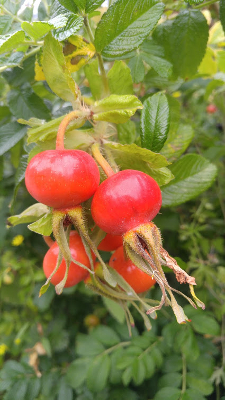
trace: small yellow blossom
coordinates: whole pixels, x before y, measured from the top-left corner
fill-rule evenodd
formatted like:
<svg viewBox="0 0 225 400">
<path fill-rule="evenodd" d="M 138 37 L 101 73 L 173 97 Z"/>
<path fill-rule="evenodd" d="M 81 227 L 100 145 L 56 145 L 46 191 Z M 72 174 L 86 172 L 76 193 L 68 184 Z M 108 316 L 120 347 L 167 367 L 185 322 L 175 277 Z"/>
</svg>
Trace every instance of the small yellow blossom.
<svg viewBox="0 0 225 400">
<path fill-rule="evenodd" d="M 181 96 L 181 92 L 180 91 L 176 91 L 171 95 L 175 98 L 179 98 Z"/>
<path fill-rule="evenodd" d="M 14 246 L 18 246 L 22 244 L 24 240 L 24 237 L 22 235 L 18 235 L 14 237 L 12 241 L 12 245 Z"/>
<path fill-rule="evenodd" d="M 8 349 L 7 345 L 3 343 L 1 344 L 0 345 L 0 355 L 4 355 Z"/>
<path fill-rule="evenodd" d="M 16 338 L 14 341 L 15 344 L 18 345 L 21 343 L 21 339 L 20 338 Z"/>
</svg>

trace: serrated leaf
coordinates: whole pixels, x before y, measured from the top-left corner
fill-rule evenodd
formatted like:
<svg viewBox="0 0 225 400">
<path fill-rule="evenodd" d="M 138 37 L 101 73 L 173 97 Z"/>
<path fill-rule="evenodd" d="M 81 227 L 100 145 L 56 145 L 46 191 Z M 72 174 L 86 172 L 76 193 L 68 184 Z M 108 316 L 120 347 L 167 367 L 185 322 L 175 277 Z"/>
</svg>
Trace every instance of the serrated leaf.
<svg viewBox="0 0 225 400">
<path fill-rule="evenodd" d="M 199 333 L 204 334 L 215 336 L 219 335 L 220 331 L 220 327 L 218 323 L 214 318 L 207 315 L 201 315 L 198 313 L 197 315 L 193 316 L 191 320 L 191 324 L 192 324 L 194 329 Z"/>
<path fill-rule="evenodd" d="M 78 90 L 76 85 L 73 79 L 68 71 L 66 67 L 66 62 L 63 53 L 62 47 L 60 43 L 49 34 L 46 37 L 44 42 L 43 57 L 43 71 L 47 82 L 52 91 L 64 100 L 74 103 L 78 95 Z"/>
<path fill-rule="evenodd" d="M 75 14 L 71 14 L 69 13 L 67 21 L 64 27 L 62 28 L 60 28 L 53 32 L 53 36 L 59 41 L 62 41 L 68 38 L 72 35 L 79 31 L 83 24 L 83 18 L 80 16 Z"/>
<path fill-rule="evenodd" d="M 88 389 L 92 391 L 93 392 L 99 392 L 104 389 L 107 383 L 108 378 L 110 370 L 111 360 L 110 362 L 110 357 L 107 355 L 102 355 L 97 357 L 92 361 L 90 365 L 87 373 L 87 377 L 86 381 Z"/>
<path fill-rule="evenodd" d="M 129 67 L 128 67 L 124 61 L 115 61 L 113 66 L 110 70 L 107 75 L 109 87 L 111 94 L 124 95 L 134 94 L 133 93 L 133 84 L 131 75 Z"/>
<path fill-rule="evenodd" d="M 134 122 L 130 120 L 129 119 L 126 123 L 117 125 L 118 137 L 120 143 L 125 144 L 131 144 L 135 141 L 136 137 L 136 127 Z"/>
<path fill-rule="evenodd" d="M 145 70 L 141 55 L 137 54 L 135 57 L 131 58 L 131 59 L 128 64 L 129 68 L 130 68 L 131 72 L 132 79 L 134 83 L 139 83 L 143 81 L 145 73 Z"/>
<path fill-rule="evenodd" d="M 134 144 L 128 145 L 124 145 L 117 143 L 108 143 L 104 145 L 110 148 L 114 158 L 118 165 L 120 165 L 121 169 L 132 169 L 141 171 L 153 177 L 157 182 L 160 186 L 164 185 L 172 179 L 173 179 L 173 176 L 169 169 L 164 167 L 169 164 L 165 157 L 159 154 L 153 152 L 147 149 L 141 148 Z"/>
<path fill-rule="evenodd" d="M 202 394 L 207 396 L 211 394 L 212 393 L 214 389 L 212 384 L 207 380 L 201 379 L 195 376 L 194 374 L 188 373 L 187 376 L 187 385 L 192 388 L 196 390 L 197 392 L 201 392 Z"/>
<path fill-rule="evenodd" d="M 160 76 L 168 78 L 171 75 L 173 67 L 171 63 L 164 58 L 163 59 L 164 54 L 164 50 L 162 46 L 158 45 L 153 39 L 148 39 L 143 42 L 143 43 L 140 49 L 141 53 L 140 53 L 143 60 L 151 66 Z"/>
<path fill-rule="evenodd" d="M 33 222 L 40 218 L 40 217 L 48 212 L 48 208 L 46 205 L 39 203 L 35 203 L 37 204 L 34 204 L 25 210 L 20 214 L 12 216 L 8 218 L 8 221 L 11 226 L 15 226 L 22 223 L 26 223 Z"/>
<path fill-rule="evenodd" d="M 119 0 L 112 4 L 112 5 L 103 16 L 97 27 L 95 34 L 95 44 L 97 52 L 101 52 L 104 56 L 109 57 L 120 56 L 138 47 L 149 34 L 156 24 L 163 13 L 164 8 L 164 4 L 156 1 L 157 0 Z"/>
<path fill-rule="evenodd" d="M 88 335 L 80 334 L 77 336 L 76 345 L 76 351 L 78 355 L 86 357 L 90 357 L 98 355 L 104 351 L 105 347 L 98 340 L 93 337 L 92 337 Z"/>
<path fill-rule="evenodd" d="M 186 2 L 192 5 L 196 5 L 201 3 L 205 1 L 203 0 L 185 0 Z"/>
<path fill-rule="evenodd" d="M 38 377 L 32 377 L 30 378 L 29 378 L 27 391 L 25 396 L 23 400 L 35 400 L 37 397 L 40 391 L 41 385 L 41 379 Z"/>
<path fill-rule="evenodd" d="M 64 7 L 68 10 L 76 14 L 77 12 L 78 14 L 78 8 L 73 0 L 58 0 L 59 4 L 63 6 L 62 8 Z M 59 11 L 54 9 L 56 15 L 58 13 L 58 12 Z"/>
<path fill-rule="evenodd" d="M 141 137 L 142 147 L 144 147 L 155 152 L 159 152 L 163 146 L 163 145 L 166 140 L 169 129 L 169 106 L 167 98 L 164 93 L 157 93 L 145 100 L 144 104 L 144 108 L 141 115 Z"/>
<path fill-rule="evenodd" d="M 224 34 L 225 32 L 225 4 L 223 0 L 220 0 L 220 4 L 219 2 L 220 8 L 219 12 L 220 14 L 220 20 L 223 28 Z"/>
<path fill-rule="evenodd" d="M 0 127 L 0 156 L 2 155 L 10 149 L 24 137 L 27 129 L 16 122 L 11 122 L 7 124 Z"/>
<path fill-rule="evenodd" d="M 0 35 L 0 54 L 9 52 L 10 51 L 16 49 L 19 45 L 23 43 L 25 39 L 25 34 L 23 30 L 12 33 L 13 34 Z"/>
<path fill-rule="evenodd" d="M 11 16 L 7 15 L 1 15 L 0 18 L 0 35 L 2 35 L 6 34 L 9 30 L 13 21 L 13 18 Z"/>
<path fill-rule="evenodd" d="M 28 119 L 32 117 L 38 117 L 46 120 L 50 119 L 50 113 L 47 107 L 42 99 L 34 93 L 30 85 L 28 84 L 19 89 L 13 89 L 8 92 L 7 98 L 10 110 L 11 110 L 12 114 L 16 116 L 17 118 L 21 118 Z"/>
<path fill-rule="evenodd" d="M 175 178 L 172 182 L 165 186 L 162 190 L 163 206 L 172 206 L 176 205 L 181 204 L 197 196 L 204 191 L 210 187 L 214 180 L 217 174 L 217 170 L 216 166 L 201 156 L 196 154 L 187 154 L 177 161 L 171 166 L 169 167 Z"/>
<path fill-rule="evenodd" d="M 106 98 L 97 102 L 91 107 L 94 114 L 93 116 L 93 120 L 98 121 L 104 121 L 116 123 L 124 123 L 135 113 L 137 109 L 143 109 L 142 103 L 141 103 L 136 96 L 130 95 L 117 95 L 113 94 Z"/>
<path fill-rule="evenodd" d="M 28 228 L 32 231 L 35 232 L 44 236 L 50 236 L 52 232 L 52 215 L 53 214 L 50 213 L 46 214 L 42 217 L 33 223 L 29 225 L 28 224 Z"/>
<path fill-rule="evenodd" d="M 124 310 L 119 304 L 112 300 L 104 297 L 102 298 L 104 303 L 104 304 L 106 307 L 106 308 L 110 313 L 118 322 L 122 324 L 124 322 L 125 318 L 125 314 Z"/>
<path fill-rule="evenodd" d="M 30 22 L 24 21 L 21 25 L 22 29 L 27 33 L 27 35 L 36 40 L 44 36 L 50 31 L 53 29 L 54 29 L 54 25 L 49 23 L 50 22 L 42 21 L 38 21 Z M 63 16 L 62 17 L 62 25 L 60 26 L 64 26 L 66 24 L 67 20 L 67 18 Z"/>
<path fill-rule="evenodd" d="M 66 377 L 66 382 L 74 389 L 76 389 L 83 384 L 83 383 L 86 379 L 87 370 L 88 370 L 91 360 L 90 358 L 80 358 L 72 362 L 67 370 L 65 377 Z"/>
<path fill-rule="evenodd" d="M 154 398 L 154 400 L 179 400 L 179 399 L 181 395 L 181 390 L 180 390 L 176 388 L 170 387 L 169 386 L 161 389 L 157 392 Z"/>
<path fill-rule="evenodd" d="M 13 384 L 9 391 L 8 391 L 4 397 L 5 400 L 12 400 L 10 399 L 19 400 L 24 399 L 25 397 L 26 392 L 28 388 L 28 381 L 24 379 L 21 379 L 19 380 Z"/>
<path fill-rule="evenodd" d="M 119 343 L 120 341 L 120 339 L 116 332 L 111 328 L 107 326 L 103 325 L 100 325 L 98 326 L 92 330 L 91 335 L 101 342 L 104 345 L 110 347 Z"/>
<path fill-rule="evenodd" d="M 7 57 L 5 56 L 0 56 L 0 67 L 2 66 L 13 67 L 18 66 L 21 62 L 24 56 L 24 53 L 22 52 L 14 52 Z"/>
<path fill-rule="evenodd" d="M 177 130 L 178 131 L 170 131 L 168 135 L 168 137 L 163 147 L 160 152 L 170 161 L 173 161 L 181 156 L 185 151 L 191 142 L 194 136 L 194 132 L 191 126 L 192 125 L 186 125 L 180 124 Z"/>
<path fill-rule="evenodd" d="M 170 39 L 173 44 L 173 49 L 171 55 L 175 74 L 183 78 L 187 78 L 193 76 L 197 71 L 199 65 L 203 58 L 206 48 L 208 37 L 208 25 L 206 20 L 202 13 L 198 10 L 185 10 L 180 12 L 173 22 Z"/>
</svg>

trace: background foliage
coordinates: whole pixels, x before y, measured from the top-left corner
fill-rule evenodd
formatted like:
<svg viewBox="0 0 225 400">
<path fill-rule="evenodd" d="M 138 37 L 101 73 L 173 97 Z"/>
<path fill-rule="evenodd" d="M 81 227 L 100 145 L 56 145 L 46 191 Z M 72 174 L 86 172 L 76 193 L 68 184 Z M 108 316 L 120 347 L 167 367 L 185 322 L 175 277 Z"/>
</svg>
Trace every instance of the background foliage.
<svg viewBox="0 0 225 400">
<path fill-rule="evenodd" d="M 224 198 L 225 112 L 225 9 L 223 1 L 120 0 L 114 2 L 108 10 L 101 6 L 104 1 L 80 0 L 40 1 L 36 15 L 32 6 L 22 8 L 23 1 L 2 0 L 0 19 L 0 93 L 0 189 L 1 313 L 0 336 L 0 398 L 4 400 L 84 400 L 143 399 L 181 400 L 225 399 L 225 309 L 224 230 L 225 208 Z M 75 108 L 79 85 L 83 101 L 94 108 L 96 124 L 95 128 L 87 122 L 79 131 L 69 127 L 65 142 L 67 147 L 88 149 L 95 139 L 107 139 L 106 149 L 110 149 L 121 169 L 132 168 L 141 170 L 153 176 L 161 186 L 163 197 L 162 213 L 154 220 L 161 230 L 165 247 L 186 271 L 195 276 L 197 283 L 197 295 L 206 303 L 206 311 L 194 310 L 181 299 L 181 304 L 191 321 L 185 325 L 178 325 L 171 311 L 164 307 L 152 323 L 152 331 L 146 331 L 142 320 L 134 310 L 136 325 L 130 338 L 122 310 L 110 300 L 102 299 L 86 289 L 83 283 L 64 291 L 60 297 L 56 297 L 53 286 L 39 299 L 39 290 L 44 281 L 42 260 L 47 248 L 41 236 L 27 229 L 27 223 L 34 222 L 44 214 L 45 210 L 15 219 L 13 228 L 7 229 L 6 222 L 9 215 L 18 215 L 34 203 L 24 187 L 23 179 L 28 158 L 45 149 L 53 148 L 58 126 L 64 114 Z M 160 299 L 160 290 L 156 287 L 148 294 L 155 299 Z M 34 230 L 46 233 L 46 223 L 42 221 Z M 214 113 L 207 113 L 206 106 L 212 103 L 217 107 Z M 168 272 L 169 281 L 179 289 L 173 275 Z M 129 119 L 142 103 L 145 107 Z M 103 259 L 108 260 L 111 254 L 105 253 Z"/>
</svg>

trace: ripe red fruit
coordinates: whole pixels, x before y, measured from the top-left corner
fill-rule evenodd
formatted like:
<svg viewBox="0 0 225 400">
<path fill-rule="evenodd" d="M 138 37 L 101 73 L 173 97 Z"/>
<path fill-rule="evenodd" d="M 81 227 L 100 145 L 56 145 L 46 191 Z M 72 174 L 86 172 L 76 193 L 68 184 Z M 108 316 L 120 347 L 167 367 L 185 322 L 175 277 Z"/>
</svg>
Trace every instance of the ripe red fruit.
<svg viewBox="0 0 225 400">
<path fill-rule="evenodd" d="M 114 253 L 110 258 L 109 265 L 119 273 L 134 290 L 137 293 L 141 293 L 146 291 L 150 289 L 156 282 L 152 277 L 141 270 L 134 265 L 130 259 L 126 259 L 124 255 L 124 250 L 122 245 Z"/>
<path fill-rule="evenodd" d="M 38 201 L 48 206 L 56 209 L 65 208 L 71 208 L 76 206 L 91 197 L 95 192 L 99 184 L 100 176 L 97 165 L 92 157 L 86 152 L 79 150 L 48 150 L 40 153 L 32 158 L 27 167 L 25 175 L 25 182 L 28 192 Z"/>
<path fill-rule="evenodd" d="M 125 170 L 119 172 L 105 180 L 98 188 L 93 198 L 91 210 L 94 221 L 101 229 L 108 233 L 115 235 L 122 235 L 126 232 L 143 224 L 150 221 L 156 216 L 160 209 L 162 201 L 161 191 L 156 181 L 148 175 L 142 172 L 134 170 Z"/>
<path fill-rule="evenodd" d="M 77 232 L 73 231 L 70 235 L 69 244 L 70 250 L 73 258 L 79 262 L 90 268 L 90 264 L 89 259 L 85 251 L 81 238 Z M 57 258 L 59 253 L 59 248 L 57 243 L 55 242 L 50 248 L 47 252 L 44 258 L 43 265 L 44 274 L 48 278 L 55 268 L 57 262 Z M 72 262 L 71 262 L 67 279 L 65 287 L 70 287 L 75 285 L 86 278 L 89 274 L 88 271 Z M 66 270 L 66 264 L 64 258 L 58 269 L 51 279 L 51 284 L 56 285 L 63 280 Z M 93 255 L 93 260 L 95 258 Z"/>
<path fill-rule="evenodd" d="M 98 250 L 105 251 L 111 251 L 115 250 L 123 244 L 123 241 L 122 236 L 118 235 L 116 235 L 106 234 L 106 235 L 103 240 L 102 240 L 98 246 Z"/>
<path fill-rule="evenodd" d="M 213 114 L 217 111 L 217 107 L 213 104 L 209 104 L 206 108 L 207 113 L 209 114 Z"/>
</svg>

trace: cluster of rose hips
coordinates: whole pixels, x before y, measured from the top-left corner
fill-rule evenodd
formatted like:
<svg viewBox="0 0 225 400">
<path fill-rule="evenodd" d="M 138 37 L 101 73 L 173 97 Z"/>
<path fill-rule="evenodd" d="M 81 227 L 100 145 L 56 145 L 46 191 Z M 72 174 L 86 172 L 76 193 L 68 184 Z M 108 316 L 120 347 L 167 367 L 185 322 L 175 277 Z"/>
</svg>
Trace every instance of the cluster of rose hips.
<svg viewBox="0 0 225 400">
<path fill-rule="evenodd" d="M 181 311 L 172 293 L 174 289 L 170 287 L 162 268 L 163 264 L 168 266 L 175 272 L 177 280 L 181 283 L 189 283 L 192 293 L 195 280 L 180 268 L 162 247 L 161 235 L 155 224 L 151 222 L 158 213 L 161 207 L 162 201 L 161 191 L 156 181 L 151 177 L 143 172 L 131 169 L 115 172 L 101 154 L 98 144 L 91 147 L 94 158 L 88 153 L 81 150 L 70 150 L 64 149 L 64 135 L 66 127 L 74 116 L 72 112 L 66 117 L 66 121 L 62 122 L 57 135 L 56 150 L 43 151 L 32 158 L 28 165 L 25 176 L 26 187 L 31 195 L 38 201 L 52 208 L 52 228 L 56 242 L 51 242 L 43 264 L 44 272 L 47 278 L 46 288 L 50 281 L 56 286 L 56 291 L 59 295 L 65 287 L 74 286 L 83 279 L 90 288 L 103 295 L 123 303 L 131 298 L 135 299 L 136 293 L 141 293 L 149 289 L 156 281 L 162 290 L 162 298 L 160 304 L 151 308 L 147 305 L 147 313 L 153 316 L 156 310 L 161 308 L 163 304 L 171 305 L 179 322 L 184 322 L 188 319 Z M 82 203 L 91 198 L 91 213 L 94 224 L 107 234 L 104 240 L 96 244 L 90 237 L 85 221 Z M 98 250 L 115 250 L 107 267 L 102 259 Z M 96 160 L 108 177 L 100 185 L 100 174 Z M 75 231 L 70 230 L 73 224 Z M 198 300 L 194 295 L 195 300 L 199 306 Z M 195 308 L 192 300 L 188 299 Z"/>
</svg>

